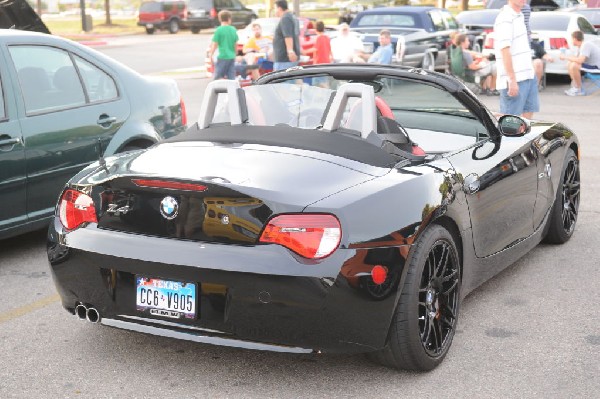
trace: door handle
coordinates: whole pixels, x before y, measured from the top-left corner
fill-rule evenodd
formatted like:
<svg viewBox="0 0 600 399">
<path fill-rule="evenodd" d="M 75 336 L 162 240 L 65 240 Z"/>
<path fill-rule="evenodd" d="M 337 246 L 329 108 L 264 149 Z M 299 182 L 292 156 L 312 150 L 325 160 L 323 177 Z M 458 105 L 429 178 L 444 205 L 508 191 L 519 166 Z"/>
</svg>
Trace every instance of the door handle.
<svg viewBox="0 0 600 399">
<path fill-rule="evenodd" d="M 17 137 L 18 138 L 13 138 L 2 140 L 0 140 L 0 147 L 13 145 L 17 144 L 21 144 L 21 139 Z"/>
<path fill-rule="evenodd" d="M 105 115 L 101 115 L 97 121 L 97 124 L 102 126 L 104 127 L 108 127 L 117 121 L 117 118 L 115 117 L 108 117 L 110 116 L 103 114 Z"/>
<path fill-rule="evenodd" d="M 463 191 L 467 194 L 474 194 L 478 192 L 480 188 L 480 183 L 479 176 L 475 174 L 470 174 L 464 178 L 463 187 Z"/>
</svg>

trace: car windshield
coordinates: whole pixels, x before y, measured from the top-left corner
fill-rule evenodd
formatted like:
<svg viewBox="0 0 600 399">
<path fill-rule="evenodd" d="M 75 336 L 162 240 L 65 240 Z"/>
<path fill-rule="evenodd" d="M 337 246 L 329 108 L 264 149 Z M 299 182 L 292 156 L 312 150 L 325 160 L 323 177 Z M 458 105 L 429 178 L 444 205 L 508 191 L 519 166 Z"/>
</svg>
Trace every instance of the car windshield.
<svg viewBox="0 0 600 399">
<path fill-rule="evenodd" d="M 549 12 L 541 12 L 539 13 L 532 13 L 530 21 L 531 29 L 533 31 L 567 31 L 569 21 L 571 17 L 568 15 L 556 15 Z"/>
<path fill-rule="evenodd" d="M 248 117 L 248 124 L 256 126 L 269 126 L 284 125 L 306 129 L 317 129 L 322 127 L 332 98 L 339 87 L 347 83 L 362 83 L 373 87 L 376 98 L 376 110 L 379 116 L 393 119 L 407 131 L 412 139 L 428 152 L 445 152 L 464 147 L 487 135 L 487 131 L 479 119 L 452 94 L 440 88 L 420 82 L 395 77 L 381 76 L 368 81 L 346 79 L 342 80 L 326 75 L 298 78 L 278 83 L 255 85 L 244 88 Z M 340 127 L 349 130 L 360 132 L 363 123 L 359 113 L 354 111 L 361 100 L 357 98 L 350 98 L 343 111 Z M 229 102 L 226 94 L 219 94 L 212 124 L 229 122 L 228 106 Z M 452 139 L 448 140 L 448 134 Z"/>
<path fill-rule="evenodd" d="M 352 23 L 354 27 L 387 27 L 410 28 L 419 27 L 414 15 L 406 14 L 367 14 L 359 17 L 356 23 Z"/>
</svg>

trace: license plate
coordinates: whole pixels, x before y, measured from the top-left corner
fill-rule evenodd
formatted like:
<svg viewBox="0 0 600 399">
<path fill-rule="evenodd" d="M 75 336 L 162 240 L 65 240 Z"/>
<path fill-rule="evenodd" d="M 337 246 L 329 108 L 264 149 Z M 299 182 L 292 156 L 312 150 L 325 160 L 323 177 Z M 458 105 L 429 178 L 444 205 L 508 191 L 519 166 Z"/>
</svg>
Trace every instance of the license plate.
<svg viewBox="0 0 600 399">
<path fill-rule="evenodd" d="M 194 283 L 164 280 L 159 279 L 136 276 L 136 306 L 138 311 L 147 312 L 152 315 L 173 318 L 185 318 L 192 319 L 196 317 L 196 286 Z"/>
<path fill-rule="evenodd" d="M 150 28 L 154 28 L 154 25 L 152 24 L 147 24 L 146 27 L 147 28 L 152 29 Z"/>
<path fill-rule="evenodd" d="M 366 53 L 373 53 L 374 49 L 374 44 L 369 42 L 365 42 L 364 44 L 363 42 L 363 51 Z"/>
</svg>

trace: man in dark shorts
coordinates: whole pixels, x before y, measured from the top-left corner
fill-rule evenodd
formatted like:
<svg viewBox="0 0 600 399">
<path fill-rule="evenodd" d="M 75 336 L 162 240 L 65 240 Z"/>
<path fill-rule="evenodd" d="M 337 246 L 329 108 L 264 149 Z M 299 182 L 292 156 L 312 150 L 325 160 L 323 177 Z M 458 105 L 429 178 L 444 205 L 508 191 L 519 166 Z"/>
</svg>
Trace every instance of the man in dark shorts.
<svg viewBox="0 0 600 399">
<path fill-rule="evenodd" d="M 276 12 L 276 16 L 280 18 L 274 34 L 273 43 L 273 53 L 274 63 L 273 70 L 279 70 L 286 69 L 298 65 L 298 61 L 301 53 L 299 38 L 299 22 L 292 12 L 288 8 L 288 4 L 286 0 L 278 0 L 275 2 Z"/>
</svg>

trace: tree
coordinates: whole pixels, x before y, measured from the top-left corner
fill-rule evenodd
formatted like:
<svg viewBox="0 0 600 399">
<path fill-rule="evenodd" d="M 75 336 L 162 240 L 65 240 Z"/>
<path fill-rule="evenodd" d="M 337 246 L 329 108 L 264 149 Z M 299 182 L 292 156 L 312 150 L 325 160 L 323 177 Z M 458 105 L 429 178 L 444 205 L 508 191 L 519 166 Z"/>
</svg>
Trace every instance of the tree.
<svg viewBox="0 0 600 399">
<path fill-rule="evenodd" d="M 110 12 L 110 0 L 105 0 L 105 24 L 108 25 L 112 25 L 111 17 Z"/>
</svg>

